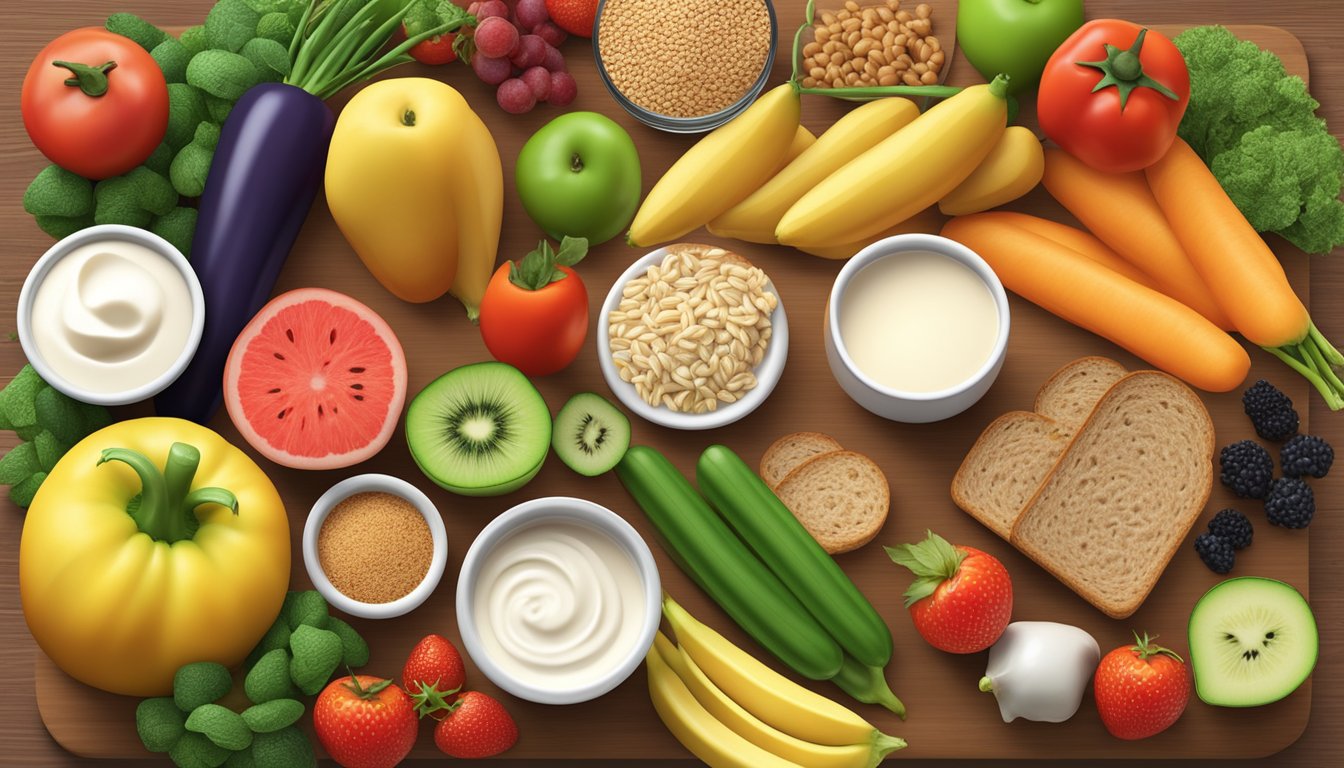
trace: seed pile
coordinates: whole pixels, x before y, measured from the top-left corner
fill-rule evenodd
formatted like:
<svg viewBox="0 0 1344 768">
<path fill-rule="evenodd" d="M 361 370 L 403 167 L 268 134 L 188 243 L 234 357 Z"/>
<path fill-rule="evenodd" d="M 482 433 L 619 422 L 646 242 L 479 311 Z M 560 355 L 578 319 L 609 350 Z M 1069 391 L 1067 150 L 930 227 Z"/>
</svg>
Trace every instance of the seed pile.
<svg viewBox="0 0 1344 768">
<path fill-rule="evenodd" d="M 433 541 L 428 525 L 423 516 L 411 502 L 397 495 L 381 492 L 366 492 L 352 495 L 338 503 L 330 512 L 319 530 L 317 546 L 320 565 L 326 576 L 340 592 L 357 601 L 372 604 L 389 603 L 408 594 L 424 580 L 433 556 Z"/>
<path fill-rule="evenodd" d="M 772 38 L 768 11 L 764 0 L 608 0 L 598 24 L 598 53 L 613 84 L 629 100 L 651 112 L 672 117 L 697 117 L 716 113 L 738 102 L 759 78 L 765 66 Z"/>
<path fill-rule="evenodd" d="M 771 315 L 779 299 L 765 288 L 767 275 L 734 254 L 715 246 L 675 245 L 662 262 L 624 285 L 621 302 L 609 315 L 609 347 L 622 380 L 633 384 L 642 400 L 655 407 L 662 405 L 677 412 L 704 413 L 716 410 L 720 403 L 733 403 L 758 384 L 753 369 L 761 362 L 772 334 Z"/>
<path fill-rule="evenodd" d="M 803 47 L 803 86 L 827 88 L 937 84 L 946 56 L 937 37 L 932 35 L 932 8 L 922 2 L 911 11 L 902 10 L 900 0 L 886 0 L 885 4 L 863 7 L 853 0 L 849 0 L 836 12 L 822 11 L 820 22 L 814 26 L 814 40 Z"/>
</svg>

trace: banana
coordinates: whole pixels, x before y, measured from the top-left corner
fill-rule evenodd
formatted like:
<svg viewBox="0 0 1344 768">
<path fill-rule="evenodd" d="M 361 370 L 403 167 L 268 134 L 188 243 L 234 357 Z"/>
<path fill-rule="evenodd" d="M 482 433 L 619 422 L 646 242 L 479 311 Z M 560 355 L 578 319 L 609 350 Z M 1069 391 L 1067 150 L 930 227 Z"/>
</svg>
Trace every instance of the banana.
<svg viewBox="0 0 1344 768">
<path fill-rule="evenodd" d="M 462 116 L 467 145 L 456 155 L 458 160 L 452 194 L 457 225 L 457 271 L 449 292 L 463 303 L 471 321 L 476 323 L 480 304 L 495 267 L 501 230 L 503 206 L 503 177 L 500 156 L 492 135 L 482 120 L 472 111 Z"/>
<path fill-rule="evenodd" d="M 880 233 L 933 204 L 953 190 L 977 168 L 1004 133 L 1007 118 L 1006 77 L 999 76 L 991 84 L 971 86 L 935 106 L 892 135 L 838 169 L 800 198 L 783 216 L 775 232 L 779 243 L 800 247 L 813 247 L 850 241 Z"/>
<path fill-rule="evenodd" d="M 903 740 L 875 732 L 870 743 L 839 746 L 818 745 L 795 738 L 761 721 L 732 700 L 710 681 L 685 651 L 674 646 L 660 631 L 655 638 L 655 647 L 669 667 L 673 669 L 701 705 L 715 718 L 748 741 L 784 759 L 813 768 L 871 768 L 881 762 L 887 753 L 907 746 Z"/>
<path fill-rule="evenodd" d="M 643 246 L 672 241 L 703 225 L 744 198 L 771 177 L 797 135 L 800 119 L 800 96 L 793 86 L 787 83 L 764 94 L 742 114 L 705 136 L 677 160 L 654 186 L 639 208 L 631 225 L 627 239 L 631 245 Z"/>
<path fill-rule="evenodd" d="M 710 715 L 654 647 L 646 655 L 649 691 L 655 711 L 674 737 L 694 755 L 712 768 L 806 768 L 775 755 L 746 740 Z"/>
<path fill-rule="evenodd" d="M 679 644 L 702 671 L 724 694 L 760 720 L 796 738 L 821 745 L 840 746 L 870 743 L 874 738 L 875 728 L 860 716 L 837 703 L 789 680 L 733 644 L 711 628 L 695 619 L 669 597 L 664 596 L 663 609 Z"/>
<path fill-rule="evenodd" d="M 1043 177 L 1045 162 L 1044 150 L 1039 139 L 1027 128 L 1020 126 L 1009 126 L 983 162 L 957 187 L 940 200 L 938 206 L 942 214 L 956 216 L 981 212 L 1004 204 L 1025 195 L 1038 185 Z"/>
<path fill-rule="evenodd" d="M 806 193 L 829 175 L 917 118 L 920 110 L 912 101 L 904 98 L 887 98 L 869 102 L 851 111 L 826 130 L 814 146 L 742 201 L 710 222 L 707 229 L 713 234 L 759 243 L 775 244 L 775 230 L 784 214 Z"/>
<path fill-rule="evenodd" d="M 855 255 L 869 245 L 883 239 L 900 234 L 917 233 L 938 233 L 945 219 L 931 206 L 906 220 L 876 235 L 840 245 L 806 247 L 797 249 L 809 254 L 822 258 L 836 260 L 845 260 Z"/>
</svg>

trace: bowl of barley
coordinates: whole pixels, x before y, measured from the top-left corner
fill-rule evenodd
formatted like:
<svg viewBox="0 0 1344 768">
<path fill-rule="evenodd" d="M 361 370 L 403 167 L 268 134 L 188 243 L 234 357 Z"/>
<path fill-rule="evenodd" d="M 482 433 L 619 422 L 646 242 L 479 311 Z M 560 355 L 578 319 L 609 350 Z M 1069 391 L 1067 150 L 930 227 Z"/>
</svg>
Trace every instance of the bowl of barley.
<svg viewBox="0 0 1344 768">
<path fill-rule="evenodd" d="M 716 128 L 747 109 L 766 85 L 777 49 L 777 23 L 773 4 L 765 0 L 600 0 L 592 40 L 599 76 L 615 100 L 632 116 L 653 128 L 674 133 L 701 133 Z"/>
<path fill-rule="evenodd" d="M 810 30 L 803 31 L 798 73 L 803 87 L 836 89 L 839 96 L 845 88 L 901 85 L 912 86 L 941 84 L 945 79 L 951 63 L 955 33 L 955 9 L 946 7 L 947 3 L 905 0 L 836 0 L 831 7 L 820 7 L 815 10 Z"/>
<path fill-rule="evenodd" d="M 613 283 L 599 314 L 598 355 L 601 369 L 610 390 L 627 409 L 649 422 L 676 429 L 699 430 L 721 427 L 744 418 L 763 403 L 778 383 L 787 359 L 789 338 L 787 318 L 776 289 L 764 272 L 736 254 L 716 246 L 685 243 L 659 248 L 636 261 Z"/>
</svg>

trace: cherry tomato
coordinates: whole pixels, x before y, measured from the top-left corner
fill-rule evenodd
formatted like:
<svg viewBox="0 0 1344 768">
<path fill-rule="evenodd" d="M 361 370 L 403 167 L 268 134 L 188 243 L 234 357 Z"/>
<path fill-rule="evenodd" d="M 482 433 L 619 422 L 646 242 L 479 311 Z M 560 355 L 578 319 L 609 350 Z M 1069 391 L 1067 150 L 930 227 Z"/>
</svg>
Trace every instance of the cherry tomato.
<svg viewBox="0 0 1344 768">
<path fill-rule="evenodd" d="M 1070 154 L 1099 171 L 1117 173 L 1140 170 L 1158 161 L 1172 144 L 1189 99 L 1189 74 L 1181 53 L 1167 37 L 1127 21 L 1101 18 L 1084 24 L 1056 50 L 1047 63 L 1039 89 L 1037 103 L 1039 124 L 1045 134 Z"/>
<path fill-rule="evenodd" d="M 509 278 L 511 262 L 506 262 L 493 274 L 480 307 L 479 324 L 484 342 L 495 359 L 513 365 L 529 376 L 543 376 L 562 370 L 573 361 L 584 344 L 588 325 L 588 294 L 582 281 L 571 267 L 557 266 L 567 276 L 534 291 L 514 284 Z"/>
<path fill-rule="evenodd" d="M 162 71 L 152 57 L 134 41 L 95 26 L 70 31 L 49 43 L 32 62 L 22 86 L 21 111 L 26 130 L 35 145 L 49 160 L 70 171 L 95 181 L 124 173 L 143 163 L 164 139 L 168 117 L 168 91 Z"/>
<path fill-rule="evenodd" d="M 440 65 L 450 63 L 457 60 L 458 56 L 454 46 L 456 35 L 452 33 L 445 33 L 422 41 L 409 49 L 408 54 L 418 62 L 427 65 Z M 404 22 L 401 27 L 402 34 L 405 38 L 409 36 Z"/>
</svg>

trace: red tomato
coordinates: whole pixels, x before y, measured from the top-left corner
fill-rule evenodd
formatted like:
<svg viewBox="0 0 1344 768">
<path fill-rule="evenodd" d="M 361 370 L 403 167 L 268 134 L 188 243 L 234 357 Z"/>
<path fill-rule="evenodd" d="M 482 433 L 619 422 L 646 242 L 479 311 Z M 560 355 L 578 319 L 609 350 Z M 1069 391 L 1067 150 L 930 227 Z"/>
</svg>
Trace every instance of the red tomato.
<svg viewBox="0 0 1344 768">
<path fill-rule="evenodd" d="M 21 108 L 24 125 L 35 146 L 51 161 L 70 171 L 95 181 L 124 173 L 143 163 L 164 139 L 168 116 L 168 93 L 164 77 L 155 60 L 134 41 L 95 26 L 70 31 L 49 43 L 32 62 L 22 86 Z"/>
<path fill-rule="evenodd" d="M 479 323 L 484 342 L 495 359 L 513 365 L 529 376 L 543 376 L 562 370 L 574 360 L 584 343 L 588 325 L 588 296 L 585 286 L 574 270 L 566 266 L 555 267 L 566 274 L 565 278 L 548 284 L 537 290 L 529 290 L 512 283 L 508 277 L 512 262 L 506 262 L 494 273 L 481 303 Z"/>
<path fill-rule="evenodd" d="M 408 54 L 418 62 L 427 65 L 440 65 L 450 63 L 457 60 L 458 56 L 454 48 L 456 33 L 445 33 L 422 41 L 409 49 Z M 405 23 L 399 28 L 403 39 L 409 37 Z"/>
<path fill-rule="evenodd" d="M 1124 20 L 1100 19 L 1085 23 L 1056 50 L 1046 65 L 1038 93 L 1037 104 L 1039 123 L 1044 133 L 1066 151 L 1088 165 L 1103 172 L 1118 173 L 1140 170 L 1158 161 L 1171 146 L 1189 100 L 1189 74 L 1181 53 L 1167 37 Z M 1106 86 L 1094 91 L 1103 81 Z"/>
</svg>

